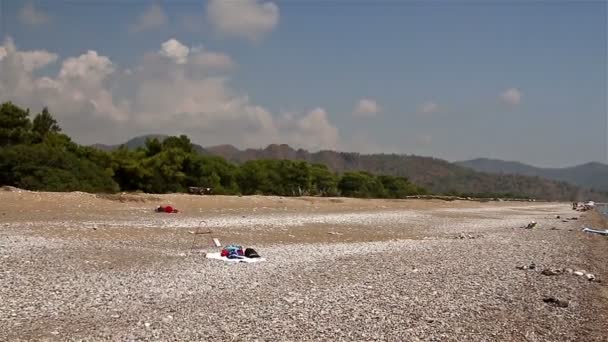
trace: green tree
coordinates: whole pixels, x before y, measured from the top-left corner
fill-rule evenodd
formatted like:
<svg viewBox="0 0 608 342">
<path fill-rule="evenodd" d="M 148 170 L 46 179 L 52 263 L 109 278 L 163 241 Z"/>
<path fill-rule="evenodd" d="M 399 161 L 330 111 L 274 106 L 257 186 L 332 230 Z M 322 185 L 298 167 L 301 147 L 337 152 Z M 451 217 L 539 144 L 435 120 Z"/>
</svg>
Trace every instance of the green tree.
<svg viewBox="0 0 608 342">
<path fill-rule="evenodd" d="M 384 189 L 381 182 L 372 174 L 365 172 L 345 172 L 338 183 L 338 188 L 343 196 L 350 197 L 360 197 L 364 198 L 379 197 L 384 197 Z"/>
<path fill-rule="evenodd" d="M 113 192 L 118 191 L 118 186 L 105 171 L 87 159 L 79 158 L 76 154 L 48 144 L 37 144 L 35 145 L 18 145 L 0 148 L 0 183 L 11 185 L 30 190 L 59 191 Z"/>
<path fill-rule="evenodd" d="M 326 165 L 320 164 L 312 164 L 311 167 L 311 186 L 312 194 L 316 195 L 327 196 L 336 196 L 338 193 L 338 178 L 335 174 L 330 171 Z"/>
<path fill-rule="evenodd" d="M 31 134 L 30 135 L 31 123 L 29 117 L 29 110 L 24 110 L 10 102 L 5 102 L 0 105 L 0 146 L 20 144 L 29 142 Z"/>
<path fill-rule="evenodd" d="M 49 134 L 62 132 L 57 122 L 49 112 L 45 106 L 42 111 L 42 112 L 36 115 L 32 123 L 32 131 L 34 135 L 37 142 L 44 140 Z"/>
</svg>

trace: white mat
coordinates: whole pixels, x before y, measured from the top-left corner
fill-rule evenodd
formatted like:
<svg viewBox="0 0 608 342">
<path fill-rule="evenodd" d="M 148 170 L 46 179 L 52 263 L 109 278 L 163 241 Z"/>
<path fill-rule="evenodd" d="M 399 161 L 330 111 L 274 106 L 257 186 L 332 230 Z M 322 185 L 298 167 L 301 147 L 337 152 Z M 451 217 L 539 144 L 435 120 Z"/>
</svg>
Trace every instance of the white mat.
<svg viewBox="0 0 608 342">
<path fill-rule="evenodd" d="M 226 257 L 222 257 L 220 252 L 215 252 L 217 253 L 206 253 L 206 258 L 220 260 L 231 263 L 242 263 L 240 262 L 249 263 L 253 263 L 263 261 L 267 260 L 264 258 L 246 258 L 246 257 L 242 259 L 230 259 Z"/>
</svg>

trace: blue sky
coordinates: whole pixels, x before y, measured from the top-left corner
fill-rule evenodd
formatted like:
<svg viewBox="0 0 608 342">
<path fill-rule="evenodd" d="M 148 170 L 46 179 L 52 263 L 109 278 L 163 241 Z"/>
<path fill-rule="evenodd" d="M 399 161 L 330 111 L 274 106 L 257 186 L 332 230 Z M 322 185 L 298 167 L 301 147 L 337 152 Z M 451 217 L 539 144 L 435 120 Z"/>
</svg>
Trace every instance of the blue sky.
<svg viewBox="0 0 608 342">
<path fill-rule="evenodd" d="M 274 142 L 312 149 L 328 148 L 364 152 L 392 152 L 433 156 L 453 161 L 481 157 L 516 160 L 540 166 L 566 166 L 591 161 L 607 162 L 607 2 L 437 1 L 310 1 L 298 0 L 268 1 L 242 0 L 154 2 L 142 1 L 20 1 L 2 0 L 1 36 L 11 40 L 13 54 L 25 60 L 29 50 L 51 54 L 36 70 L 22 70 L 24 90 L 5 91 L 0 100 L 11 100 L 34 109 L 47 104 L 68 133 L 82 143 L 117 143 L 139 133 L 185 133 L 204 145 L 231 143 L 240 147 L 260 147 Z M 51 78 L 54 91 L 39 85 L 42 77 Z M 90 50 L 96 53 L 79 59 Z"/>
</svg>

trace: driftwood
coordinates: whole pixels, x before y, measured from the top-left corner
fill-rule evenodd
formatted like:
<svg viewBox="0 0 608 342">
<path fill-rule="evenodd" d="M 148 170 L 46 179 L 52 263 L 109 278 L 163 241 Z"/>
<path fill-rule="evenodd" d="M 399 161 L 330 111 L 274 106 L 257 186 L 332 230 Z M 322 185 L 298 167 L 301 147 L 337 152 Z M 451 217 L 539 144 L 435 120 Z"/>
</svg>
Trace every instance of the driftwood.
<svg viewBox="0 0 608 342">
<path fill-rule="evenodd" d="M 187 191 L 191 194 L 204 195 L 208 195 L 213 193 L 213 192 L 212 188 L 204 187 L 189 187 Z"/>
</svg>

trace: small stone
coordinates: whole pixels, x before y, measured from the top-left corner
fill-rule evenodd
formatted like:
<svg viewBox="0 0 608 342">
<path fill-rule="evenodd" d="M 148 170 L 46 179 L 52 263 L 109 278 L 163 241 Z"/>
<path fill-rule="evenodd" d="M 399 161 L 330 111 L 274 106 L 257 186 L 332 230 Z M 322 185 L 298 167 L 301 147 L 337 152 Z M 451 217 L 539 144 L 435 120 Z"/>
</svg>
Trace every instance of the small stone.
<svg viewBox="0 0 608 342">
<path fill-rule="evenodd" d="M 565 300 L 558 299 L 554 297 L 545 297 L 542 301 L 548 304 L 551 304 L 558 307 L 564 308 L 569 306 L 569 302 Z"/>
<path fill-rule="evenodd" d="M 147 322 L 145 322 L 144 325 L 146 328 L 150 328 L 151 324 Z"/>
<path fill-rule="evenodd" d="M 573 272 L 573 274 L 579 276 L 583 276 L 584 274 L 584 272 L 580 271 L 577 271 Z"/>
<path fill-rule="evenodd" d="M 595 280 L 595 276 L 593 274 L 589 273 L 585 275 L 588 280 L 591 281 Z"/>
<path fill-rule="evenodd" d="M 545 269 L 540 273 L 547 276 L 553 276 L 561 274 L 561 270 L 555 269 Z"/>
</svg>

